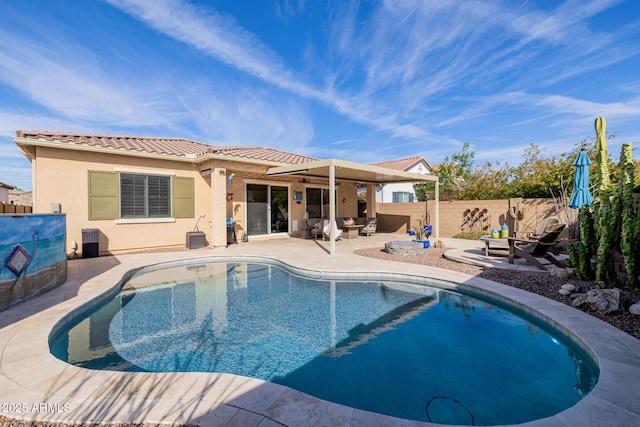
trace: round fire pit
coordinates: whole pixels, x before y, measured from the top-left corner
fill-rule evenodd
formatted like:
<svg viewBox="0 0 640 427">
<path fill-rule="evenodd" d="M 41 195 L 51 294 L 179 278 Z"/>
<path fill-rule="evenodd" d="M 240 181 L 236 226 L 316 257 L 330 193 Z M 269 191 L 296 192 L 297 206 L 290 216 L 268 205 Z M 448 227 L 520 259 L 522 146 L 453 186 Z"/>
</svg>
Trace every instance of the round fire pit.
<svg viewBox="0 0 640 427">
<path fill-rule="evenodd" d="M 385 251 L 390 254 L 405 256 L 414 256 L 420 254 L 423 249 L 423 244 L 411 241 L 393 241 L 385 243 Z"/>
</svg>

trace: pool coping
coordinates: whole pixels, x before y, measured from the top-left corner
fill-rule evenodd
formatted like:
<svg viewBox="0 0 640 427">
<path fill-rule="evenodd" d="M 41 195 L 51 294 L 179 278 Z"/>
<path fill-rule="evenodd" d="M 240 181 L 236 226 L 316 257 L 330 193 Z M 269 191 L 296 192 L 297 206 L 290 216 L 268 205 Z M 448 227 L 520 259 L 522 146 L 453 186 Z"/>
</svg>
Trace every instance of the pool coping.
<svg viewBox="0 0 640 427">
<path fill-rule="evenodd" d="M 133 373 L 93 371 L 69 365 L 49 354 L 48 339 L 54 325 L 72 311 L 114 288 L 126 272 L 142 266 L 169 261 L 206 258 L 222 259 L 234 256 L 261 257 L 321 276 L 348 272 L 354 277 L 375 271 L 394 277 L 437 277 L 443 284 L 459 282 L 462 288 L 514 303 L 518 308 L 552 322 L 553 326 L 572 336 L 593 356 L 600 368 L 599 381 L 593 391 L 574 406 L 554 416 L 522 424 L 528 426 L 617 425 L 640 425 L 640 341 L 600 320 L 563 304 L 522 290 L 461 273 L 431 267 L 366 258 L 353 254 L 345 244 L 334 258 L 320 251 L 313 256 L 300 256 L 300 250 L 317 251 L 318 242 L 277 242 L 233 246 L 223 250 L 128 255 L 69 261 L 69 280 L 60 288 L 0 313 L 0 402 L 5 410 L 1 415 L 11 418 L 70 423 L 95 422 L 128 423 L 132 422 L 177 423 L 204 425 L 345 425 L 426 426 L 435 424 L 405 420 L 360 410 L 321 400 L 283 386 L 255 379 L 226 374 L 192 373 Z M 277 258 L 273 256 L 275 246 L 279 248 Z"/>
</svg>

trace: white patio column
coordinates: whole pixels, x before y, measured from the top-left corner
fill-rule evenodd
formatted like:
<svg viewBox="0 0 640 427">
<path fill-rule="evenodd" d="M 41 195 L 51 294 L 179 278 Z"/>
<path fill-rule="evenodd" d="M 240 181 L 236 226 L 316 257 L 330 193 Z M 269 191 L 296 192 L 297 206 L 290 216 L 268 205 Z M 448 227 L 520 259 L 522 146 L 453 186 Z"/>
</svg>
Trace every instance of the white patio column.
<svg viewBox="0 0 640 427">
<path fill-rule="evenodd" d="M 438 180 L 436 181 L 435 182 L 435 193 L 434 191 L 435 199 L 435 228 L 434 232 L 435 234 L 435 238 L 438 239 L 440 238 L 439 229 L 439 180 Z"/>
<path fill-rule="evenodd" d="M 335 245 L 336 231 L 334 225 L 336 220 L 335 209 L 335 166 L 332 162 L 329 166 L 329 190 L 330 212 L 329 218 L 330 242 L 330 255 L 335 255 Z"/>
<path fill-rule="evenodd" d="M 212 168 L 211 179 L 211 212 L 212 240 L 209 247 L 226 247 L 227 243 L 226 230 L 226 168 Z"/>
</svg>

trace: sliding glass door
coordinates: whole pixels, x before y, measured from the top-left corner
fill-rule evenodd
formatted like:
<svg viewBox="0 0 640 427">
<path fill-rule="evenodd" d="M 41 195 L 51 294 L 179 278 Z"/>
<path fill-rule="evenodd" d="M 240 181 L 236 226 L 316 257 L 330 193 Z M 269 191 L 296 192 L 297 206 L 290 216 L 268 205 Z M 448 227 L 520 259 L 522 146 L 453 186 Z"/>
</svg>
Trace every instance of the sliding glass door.
<svg viewBox="0 0 640 427">
<path fill-rule="evenodd" d="M 277 233 L 289 233 L 289 192 L 287 187 L 267 185 L 263 184 L 247 184 L 246 190 L 247 210 L 247 235 L 261 235 Z"/>
<path fill-rule="evenodd" d="M 329 189 L 325 188 L 306 188 L 306 209 L 309 218 L 329 218 Z M 337 213 L 337 205 L 336 207 L 336 215 Z"/>
<path fill-rule="evenodd" d="M 287 233 L 289 230 L 288 226 L 289 218 L 288 211 L 289 207 L 288 203 L 289 199 L 288 195 L 289 193 L 287 187 L 282 187 L 270 186 L 270 194 L 271 226 L 271 233 Z"/>
<path fill-rule="evenodd" d="M 247 184 L 247 235 L 256 235 L 267 234 L 269 229 L 269 225 L 268 186 L 264 185 Z"/>
</svg>

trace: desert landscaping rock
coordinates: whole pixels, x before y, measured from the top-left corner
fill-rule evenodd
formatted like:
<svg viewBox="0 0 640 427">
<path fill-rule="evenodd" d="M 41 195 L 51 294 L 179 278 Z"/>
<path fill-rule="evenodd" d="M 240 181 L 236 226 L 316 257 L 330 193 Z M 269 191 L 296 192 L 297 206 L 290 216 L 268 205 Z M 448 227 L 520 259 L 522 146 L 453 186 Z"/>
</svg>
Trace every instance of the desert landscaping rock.
<svg viewBox="0 0 640 427">
<path fill-rule="evenodd" d="M 629 309 L 629 313 L 634 314 L 632 315 L 640 316 L 640 303 L 636 303 L 636 304 L 631 305 Z"/>
<path fill-rule="evenodd" d="M 560 293 L 558 294 L 565 295 L 570 295 L 571 293 L 571 291 L 567 289 L 563 288 L 561 288 L 558 292 Z"/>
<path fill-rule="evenodd" d="M 568 278 L 569 276 L 568 272 L 563 268 L 554 268 L 556 269 L 552 269 L 549 274 L 554 277 L 564 279 Z"/>
<path fill-rule="evenodd" d="M 596 289 L 587 292 L 584 296 L 575 299 L 572 303 L 573 307 L 585 304 L 590 306 L 594 309 L 605 314 L 617 312 L 620 310 L 620 291 L 617 289 Z"/>
<path fill-rule="evenodd" d="M 561 289 L 564 289 L 569 291 L 572 292 L 576 289 L 576 286 L 573 284 L 568 283 L 563 285 L 562 284 Z"/>
</svg>

